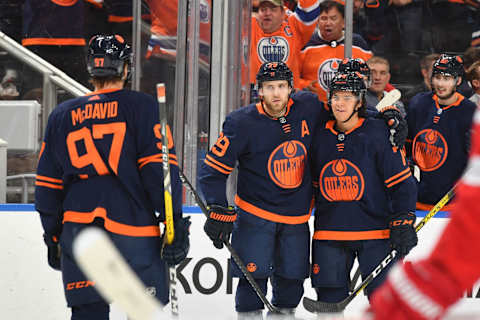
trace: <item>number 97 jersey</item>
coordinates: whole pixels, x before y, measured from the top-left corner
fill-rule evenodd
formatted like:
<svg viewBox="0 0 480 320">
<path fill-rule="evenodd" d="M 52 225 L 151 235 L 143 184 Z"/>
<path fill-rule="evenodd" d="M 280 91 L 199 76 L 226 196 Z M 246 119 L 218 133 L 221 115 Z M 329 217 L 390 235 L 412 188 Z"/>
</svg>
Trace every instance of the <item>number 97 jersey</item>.
<svg viewBox="0 0 480 320">
<path fill-rule="evenodd" d="M 103 90 L 87 96 L 66 101 L 55 108 L 49 118 L 40 154 L 37 172 L 35 201 L 36 209 L 40 212 L 42 223 L 47 234 L 58 234 L 67 223 L 88 224 L 97 218 L 103 219 L 105 229 L 116 234 L 138 237 L 159 236 L 158 221 L 164 221 L 163 179 L 160 126 L 159 121 L 158 105 L 153 97 L 138 92 L 123 90 Z M 167 129 L 168 135 L 173 201 L 174 220 L 181 216 L 181 186 L 171 132 Z M 154 210 L 160 213 L 159 219 L 155 217 Z"/>
</svg>

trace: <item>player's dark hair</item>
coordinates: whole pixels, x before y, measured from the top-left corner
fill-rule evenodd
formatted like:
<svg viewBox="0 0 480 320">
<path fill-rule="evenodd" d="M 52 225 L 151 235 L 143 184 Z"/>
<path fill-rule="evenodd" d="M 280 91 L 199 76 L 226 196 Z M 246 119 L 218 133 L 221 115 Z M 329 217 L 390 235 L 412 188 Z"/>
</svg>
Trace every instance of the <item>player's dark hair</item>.
<svg viewBox="0 0 480 320">
<path fill-rule="evenodd" d="M 320 14 L 325 13 L 323 12 L 328 12 L 330 9 L 335 8 L 339 11 L 343 18 L 344 18 L 344 5 L 336 1 L 332 0 L 326 0 L 322 2 L 321 2 L 319 6 Z"/>
</svg>

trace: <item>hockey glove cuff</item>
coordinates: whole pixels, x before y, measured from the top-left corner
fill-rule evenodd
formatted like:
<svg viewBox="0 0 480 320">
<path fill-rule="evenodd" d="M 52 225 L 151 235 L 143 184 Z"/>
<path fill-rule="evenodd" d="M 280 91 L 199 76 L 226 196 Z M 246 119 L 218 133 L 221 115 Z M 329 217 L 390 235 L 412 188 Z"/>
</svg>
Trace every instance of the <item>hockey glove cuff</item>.
<svg viewBox="0 0 480 320">
<path fill-rule="evenodd" d="M 397 250 L 398 254 L 402 257 L 406 256 L 412 248 L 416 246 L 418 242 L 418 238 L 415 229 L 414 225 L 416 220 L 415 214 L 411 213 L 401 213 L 391 218 L 389 222 L 390 234 L 390 239 L 391 245 L 393 249 Z"/>
<path fill-rule="evenodd" d="M 175 223 L 175 234 L 173 242 L 170 245 L 166 244 L 162 251 L 162 257 L 166 262 L 170 266 L 174 266 L 182 262 L 186 258 L 189 251 L 190 246 L 189 237 L 189 228 L 191 224 L 190 217 L 184 217 Z"/>
<path fill-rule="evenodd" d="M 233 222 L 236 220 L 237 214 L 234 208 L 230 206 L 226 208 L 222 206 L 216 205 L 209 205 L 208 208 L 208 216 L 204 226 L 204 230 L 205 232 L 213 242 L 214 246 L 219 249 L 223 249 L 223 241 L 228 240 L 233 229 Z"/>
<path fill-rule="evenodd" d="M 47 254 L 48 262 L 49 266 L 55 270 L 60 271 L 61 269 L 61 248 L 59 244 L 59 240 L 57 236 L 55 236 L 44 234 L 43 236 L 45 244 L 47 245 Z"/>
<path fill-rule="evenodd" d="M 393 147 L 397 147 L 400 148 L 404 146 L 408 133 L 408 126 L 406 121 L 397 107 L 393 106 L 389 106 L 382 109 L 379 114 L 385 121 L 390 130 L 390 135 L 389 139 Z"/>
</svg>

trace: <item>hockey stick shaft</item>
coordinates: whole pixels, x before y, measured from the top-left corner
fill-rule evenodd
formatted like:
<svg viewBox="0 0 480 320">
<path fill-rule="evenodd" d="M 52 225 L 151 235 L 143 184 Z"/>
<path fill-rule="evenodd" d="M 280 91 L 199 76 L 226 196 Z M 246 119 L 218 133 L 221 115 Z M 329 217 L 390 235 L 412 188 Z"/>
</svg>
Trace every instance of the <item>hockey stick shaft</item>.
<svg viewBox="0 0 480 320">
<path fill-rule="evenodd" d="M 162 82 L 157 85 L 157 96 L 159 108 L 159 113 L 161 128 L 162 155 L 163 178 L 165 213 L 165 233 L 163 241 L 163 246 L 172 244 L 175 235 L 173 213 L 171 182 L 169 158 L 167 118 L 166 101 L 166 93 L 165 86 Z M 179 313 L 177 292 L 176 287 L 176 270 L 174 266 L 169 266 L 169 288 L 171 309 L 172 315 L 176 317 Z"/>
<path fill-rule="evenodd" d="M 233 259 L 247 280 L 250 284 L 257 295 L 260 299 L 266 306 L 270 312 L 277 313 L 281 313 L 278 309 L 269 302 L 262 290 L 257 283 L 251 274 L 246 268 L 240 257 L 238 255 L 235 250 L 227 239 L 223 239 L 224 244 L 230 252 Z M 184 175 L 181 170 L 179 173 L 181 179 L 183 183 L 189 190 L 193 195 L 197 204 L 200 208 L 204 215 L 208 217 L 208 210 L 205 204 L 189 181 Z"/>
<path fill-rule="evenodd" d="M 159 319 L 162 312 L 162 305 L 154 297 L 147 294 L 146 287 L 130 267 L 109 238 L 105 231 L 99 228 L 93 227 L 88 227 L 80 232 L 73 242 L 73 251 L 75 259 L 82 270 L 89 279 L 94 282 L 94 286 L 101 294 L 107 302 L 116 302 L 127 314 L 130 320 L 147 320 Z"/>
<path fill-rule="evenodd" d="M 304 306 L 308 311 L 316 313 L 325 312 L 342 312 L 348 304 L 361 292 L 391 263 L 397 254 L 396 250 L 392 250 L 381 262 L 367 278 L 345 299 L 337 303 L 328 303 L 314 300 L 304 297 L 303 302 Z M 450 189 L 441 199 L 415 227 L 415 231 L 419 232 L 427 222 L 439 212 L 453 197 L 455 193 L 456 185 Z"/>
<path fill-rule="evenodd" d="M 394 89 L 384 94 L 386 95 L 378 102 L 375 108 L 379 113 L 384 108 L 388 106 L 392 105 L 396 102 L 401 98 L 401 93 L 398 89 Z M 355 273 L 350 282 L 349 286 L 350 292 L 351 290 L 352 292 L 355 287 L 356 283 L 360 276 L 360 270 L 358 267 Z"/>
</svg>

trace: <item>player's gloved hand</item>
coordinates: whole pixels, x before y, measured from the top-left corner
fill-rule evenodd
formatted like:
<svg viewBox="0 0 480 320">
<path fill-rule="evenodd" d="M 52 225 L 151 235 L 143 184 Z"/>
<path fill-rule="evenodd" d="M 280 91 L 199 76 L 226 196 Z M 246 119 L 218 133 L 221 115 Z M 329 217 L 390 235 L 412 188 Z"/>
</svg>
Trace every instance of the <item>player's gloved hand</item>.
<svg viewBox="0 0 480 320">
<path fill-rule="evenodd" d="M 414 225 L 416 220 L 415 214 L 411 213 L 399 213 L 390 219 L 389 223 L 390 233 L 390 242 L 393 249 L 397 250 L 398 254 L 402 257 L 407 255 L 412 248 L 416 246 L 418 242 L 418 238 L 415 229 Z"/>
<path fill-rule="evenodd" d="M 406 121 L 397 107 L 393 106 L 387 106 L 380 111 L 379 115 L 385 120 L 387 125 L 390 129 L 390 135 L 389 139 L 393 147 L 401 148 L 405 145 L 405 141 L 407 137 L 408 133 L 408 126 Z"/>
<path fill-rule="evenodd" d="M 189 239 L 189 226 L 191 225 L 190 216 L 179 219 L 181 220 L 175 222 L 175 234 L 173 242 L 170 245 L 166 244 L 162 251 L 162 257 L 166 262 L 170 266 L 174 266 L 178 264 L 183 261 L 186 257 L 189 251 L 190 246 Z M 166 234 L 163 235 L 166 236 Z"/>
<path fill-rule="evenodd" d="M 45 244 L 47 245 L 47 254 L 48 262 L 49 266 L 55 270 L 61 270 L 61 258 L 60 260 L 61 254 L 61 248 L 59 244 L 59 240 L 57 236 L 50 235 L 44 234 L 43 236 Z"/>
<path fill-rule="evenodd" d="M 234 208 L 230 206 L 226 208 L 222 206 L 216 205 L 211 205 L 207 207 L 208 209 L 208 216 L 204 226 L 204 230 L 209 237 L 213 242 L 214 246 L 219 249 L 223 249 L 223 241 L 228 240 L 233 229 L 233 222 L 236 220 L 237 214 Z"/>
</svg>

